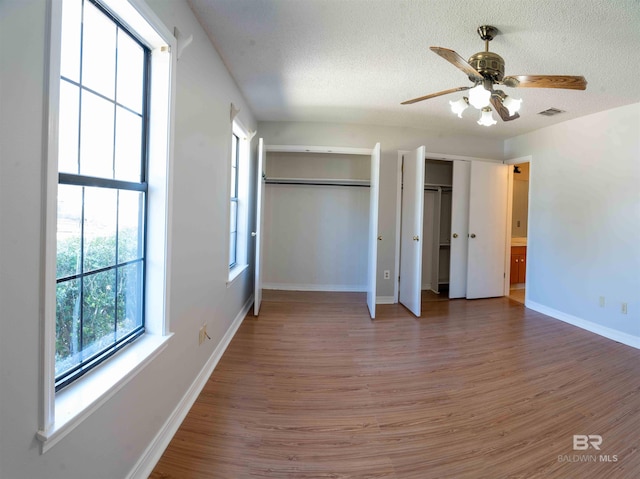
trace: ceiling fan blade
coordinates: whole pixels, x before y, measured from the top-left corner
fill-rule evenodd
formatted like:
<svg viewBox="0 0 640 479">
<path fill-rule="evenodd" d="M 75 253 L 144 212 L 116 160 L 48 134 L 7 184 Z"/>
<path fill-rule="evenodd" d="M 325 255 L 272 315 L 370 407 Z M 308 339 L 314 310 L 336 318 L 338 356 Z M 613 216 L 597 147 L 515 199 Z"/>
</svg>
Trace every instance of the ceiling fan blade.
<svg viewBox="0 0 640 479">
<path fill-rule="evenodd" d="M 519 113 L 516 112 L 515 114 L 511 116 L 508 109 L 504 106 L 501 99 L 499 95 L 493 94 L 490 99 L 492 105 L 503 121 L 510 121 L 516 119 L 520 117 Z"/>
<path fill-rule="evenodd" d="M 405 101 L 400 104 L 404 105 L 411 104 L 415 103 L 432 98 L 453 93 L 470 89 L 470 87 L 458 87 L 442 91 L 424 96 Z"/>
<path fill-rule="evenodd" d="M 452 50 L 440 47 L 430 47 L 431 50 L 443 58 L 448 61 L 466 74 L 475 81 L 479 81 L 483 80 L 483 76 L 474 68 L 462 57 L 456 52 Z"/>
<path fill-rule="evenodd" d="M 501 81 L 504 85 L 509 87 L 532 88 L 555 88 L 564 89 L 585 90 L 587 85 L 586 79 L 582 76 L 552 75 L 517 75 L 515 76 L 507 76 Z"/>
</svg>

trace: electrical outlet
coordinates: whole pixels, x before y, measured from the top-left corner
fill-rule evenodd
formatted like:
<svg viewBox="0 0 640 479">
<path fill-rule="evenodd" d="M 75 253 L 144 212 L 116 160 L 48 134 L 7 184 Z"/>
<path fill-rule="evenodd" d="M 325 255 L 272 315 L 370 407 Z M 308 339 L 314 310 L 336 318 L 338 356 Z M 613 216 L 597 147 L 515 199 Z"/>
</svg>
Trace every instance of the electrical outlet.
<svg viewBox="0 0 640 479">
<path fill-rule="evenodd" d="M 621 306 L 621 313 L 623 314 L 627 314 L 627 303 L 622 303 Z"/>
<path fill-rule="evenodd" d="M 599 305 L 601 308 L 605 306 L 605 298 L 604 296 L 600 296 L 599 299 Z"/>
<path fill-rule="evenodd" d="M 384 279 L 390 279 L 390 270 L 384 270 Z"/>
</svg>

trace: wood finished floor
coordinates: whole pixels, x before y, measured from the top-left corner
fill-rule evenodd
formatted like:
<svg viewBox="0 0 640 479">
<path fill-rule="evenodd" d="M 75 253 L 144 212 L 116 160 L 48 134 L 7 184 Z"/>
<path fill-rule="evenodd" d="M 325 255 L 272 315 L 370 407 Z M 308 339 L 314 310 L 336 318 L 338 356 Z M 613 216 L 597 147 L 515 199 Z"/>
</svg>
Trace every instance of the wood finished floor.
<svg viewBox="0 0 640 479">
<path fill-rule="evenodd" d="M 508 298 L 479 300 L 423 301 L 423 317 L 417 320 L 400 305 L 378 305 L 376 321 L 369 320 L 363 294 L 300 293 L 265 291 L 260 318 L 247 317 L 194 405 L 150 477 L 154 479 L 231 478 L 420 478 L 640 478 L 640 455 L 637 450 L 640 433 L 640 351 L 600 337 L 535 312 Z M 573 434 L 601 434 L 601 450 L 573 451 Z M 615 456 L 618 462 L 603 462 L 599 455 Z"/>
</svg>

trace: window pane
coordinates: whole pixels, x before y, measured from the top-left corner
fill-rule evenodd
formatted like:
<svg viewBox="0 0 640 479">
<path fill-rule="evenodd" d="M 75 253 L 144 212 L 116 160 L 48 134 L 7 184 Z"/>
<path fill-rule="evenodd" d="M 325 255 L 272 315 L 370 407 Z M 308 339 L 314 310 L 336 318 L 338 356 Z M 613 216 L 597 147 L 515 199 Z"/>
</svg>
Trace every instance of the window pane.
<svg viewBox="0 0 640 479">
<path fill-rule="evenodd" d="M 138 262 L 118 268 L 118 291 L 117 327 L 116 329 L 117 339 L 120 339 L 135 329 L 142 325 L 142 297 L 143 262 Z"/>
<path fill-rule="evenodd" d="M 58 190 L 57 217 L 57 271 L 56 278 L 61 278 L 70 276 L 81 273 L 80 255 L 81 247 L 82 187 L 66 185 L 59 185 Z"/>
<path fill-rule="evenodd" d="M 230 210 L 230 231 L 233 232 L 237 230 L 237 214 L 238 206 L 237 201 L 231 201 Z"/>
<path fill-rule="evenodd" d="M 238 142 L 238 138 L 235 134 L 233 135 L 232 136 L 232 146 L 231 159 L 231 163 L 232 167 L 236 167 L 237 165 L 237 154 Z"/>
<path fill-rule="evenodd" d="M 116 255 L 115 241 L 116 237 L 117 197 L 117 190 L 111 189 L 92 188 L 86 187 L 85 192 L 84 229 L 84 272 L 115 265 Z"/>
<path fill-rule="evenodd" d="M 144 53 L 141 47 L 137 43 L 121 30 L 119 30 L 118 35 L 117 70 L 117 101 L 139 113 L 142 113 L 143 101 L 144 57 Z"/>
<path fill-rule="evenodd" d="M 136 115 L 121 107 L 116 107 L 116 115 L 115 178 L 120 180 L 141 182 L 142 149 L 142 120 L 140 116 Z"/>
<path fill-rule="evenodd" d="M 61 79 L 60 88 L 59 123 L 58 154 L 58 172 L 78 174 L 78 137 L 79 115 L 79 99 L 80 91 L 78 87 L 64 80 Z"/>
<path fill-rule="evenodd" d="M 114 340 L 115 328 L 115 302 L 116 280 L 115 268 L 102 272 L 88 275 L 83 278 L 83 310 L 82 339 L 83 355 L 85 359 L 111 344 Z"/>
<path fill-rule="evenodd" d="M 84 13 L 82 75 L 82 84 L 104 95 L 113 100 L 115 95 L 116 40 L 116 25 L 107 17 L 89 2 L 84 2 Z"/>
<path fill-rule="evenodd" d="M 80 162 L 80 174 L 85 175 L 106 178 L 113 178 L 113 152 L 114 130 L 114 104 L 86 91 L 82 91 L 82 100 L 81 139 Z"/>
<path fill-rule="evenodd" d="M 57 299 L 56 308 L 56 347 L 55 370 L 56 376 L 66 371 L 79 364 L 80 340 L 80 279 L 69 280 L 58 284 L 56 290 Z"/>
<path fill-rule="evenodd" d="M 118 264 L 136 259 L 141 259 L 143 255 L 143 233 L 144 229 L 143 218 L 144 193 L 133 191 L 125 191 L 121 190 L 119 193 L 118 216 Z"/>
<path fill-rule="evenodd" d="M 237 179 L 236 181 L 237 173 L 237 168 L 232 166 L 231 171 L 231 195 L 229 195 L 233 198 L 237 197 L 238 194 L 237 189 Z"/>
<path fill-rule="evenodd" d="M 82 7 L 81 0 L 65 0 L 62 5 L 61 51 L 61 75 L 79 83 L 80 68 L 81 38 L 81 23 Z"/>
<path fill-rule="evenodd" d="M 236 242 L 237 234 L 235 231 L 230 233 L 230 253 L 229 264 L 233 266 L 236 262 Z"/>
</svg>

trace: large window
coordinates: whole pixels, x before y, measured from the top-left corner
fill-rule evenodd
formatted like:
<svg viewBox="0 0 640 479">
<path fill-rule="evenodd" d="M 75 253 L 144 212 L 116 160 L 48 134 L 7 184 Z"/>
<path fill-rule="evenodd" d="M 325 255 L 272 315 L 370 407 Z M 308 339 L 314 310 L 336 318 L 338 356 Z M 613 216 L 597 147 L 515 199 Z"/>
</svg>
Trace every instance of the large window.
<svg viewBox="0 0 640 479">
<path fill-rule="evenodd" d="M 158 356 L 171 339 L 169 310 L 170 286 L 171 184 L 173 131 L 172 122 L 175 95 L 176 39 L 144 0 L 64 0 L 49 2 L 50 32 L 48 63 L 47 142 L 46 178 L 44 288 L 42 375 L 43 384 L 38 436 L 44 454 L 87 418 Z"/>
<path fill-rule="evenodd" d="M 147 188 L 147 130 L 149 50 L 103 8 L 89 0 L 64 0 L 62 14 L 58 163 L 59 179 L 57 216 L 56 323 L 55 378 L 56 391 L 67 385 L 144 332 L 145 224 Z"/>
</svg>

